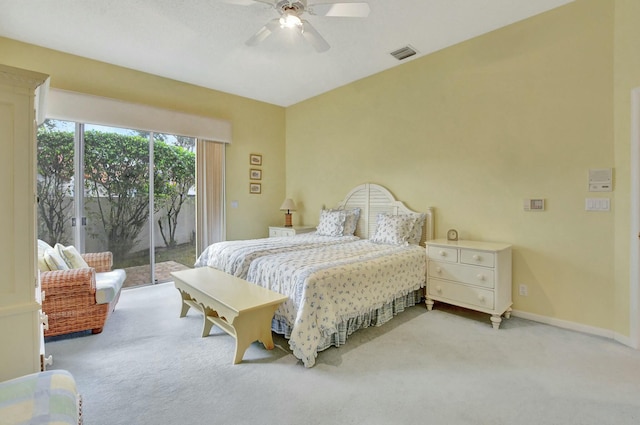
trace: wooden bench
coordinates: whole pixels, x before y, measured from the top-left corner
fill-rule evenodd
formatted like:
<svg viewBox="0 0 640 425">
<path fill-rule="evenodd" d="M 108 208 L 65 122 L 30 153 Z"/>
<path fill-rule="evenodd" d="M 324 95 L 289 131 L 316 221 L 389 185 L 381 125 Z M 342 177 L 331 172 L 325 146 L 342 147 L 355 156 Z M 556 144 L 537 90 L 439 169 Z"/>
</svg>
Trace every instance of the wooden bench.
<svg viewBox="0 0 640 425">
<path fill-rule="evenodd" d="M 184 317 L 191 306 L 203 312 L 204 317 L 202 337 L 208 336 L 213 325 L 217 326 L 236 339 L 236 346 L 233 364 L 240 363 L 246 350 L 252 342 L 259 340 L 268 351 L 274 348 L 271 330 L 271 321 L 278 306 L 288 298 L 283 295 L 210 267 L 202 267 L 183 271 L 172 272 L 175 287 L 180 292 L 183 302 L 180 317 Z"/>
</svg>

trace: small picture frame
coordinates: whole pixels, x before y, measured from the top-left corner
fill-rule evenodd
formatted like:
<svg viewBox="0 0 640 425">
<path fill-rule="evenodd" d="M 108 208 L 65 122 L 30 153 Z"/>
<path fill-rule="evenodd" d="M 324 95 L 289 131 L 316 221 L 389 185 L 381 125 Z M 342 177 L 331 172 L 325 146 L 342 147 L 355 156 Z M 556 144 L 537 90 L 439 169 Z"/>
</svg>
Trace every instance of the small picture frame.
<svg viewBox="0 0 640 425">
<path fill-rule="evenodd" d="M 253 180 L 261 180 L 262 178 L 262 170 L 258 169 L 250 169 L 250 179 Z"/>
<path fill-rule="evenodd" d="M 261 183 L 250 183 L 249 193 L 252 194 L 261 194 Z"/>
<path fill-rule="evenodd" d="M 250 165 L 262 166 L 262 155 L 258 154 L 250 154 Z"/>
</svg>

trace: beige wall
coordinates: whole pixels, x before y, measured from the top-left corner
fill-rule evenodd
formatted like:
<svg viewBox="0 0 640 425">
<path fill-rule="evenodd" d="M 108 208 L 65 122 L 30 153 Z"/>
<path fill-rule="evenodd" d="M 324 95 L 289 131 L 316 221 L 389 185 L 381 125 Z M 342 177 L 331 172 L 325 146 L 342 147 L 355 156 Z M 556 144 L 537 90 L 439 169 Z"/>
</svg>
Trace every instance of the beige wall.
<svg viewBox="0 0 640 425">
<path fill-rule="evenodd" d="M 151 105 L 184 112 L 229 120 L 233 126 L 233 143 L 226 148 L 227 192 L 227 239 L 240 239 L 268 236 L 268 225 L 283 222 L 283 217 L 279 208 L 285 196 L 285 112 L 284 108 L 164 78 L 27 44 L 0 37 L 0 63 L 16 67 L 38 71 L 50 75 L 52 87 Z M 249 153 L 263 154 L 263 166 L 262 195 L 249 195 Z M 238 209 L 229 207 L 233 200 L 238 200 Z"/>
<path fill-rule="evenodd" d="M 616 284 L 614 247 L 618 198 L 628 198 L 621 183 L 612 194 L 587 192 L 588 169 L 616 167 L 614 136 L 613 104 L 614 9 L 612 1 L 580 0 L 569 5 L 432 54 L 301 103 L 287 109 L 287 190 L 304 208 L 297 215 L 308 224 L 316 222 L 321 205 L 333 206 L 354 185 L 366 182 L 381 183 L 412 208 L 420 211 L 431 205 L 436 211 L 436 235 L 443 238 L 448 228 L 457 228 L 463 238 L 511 242 L 514 247 L 514 309 L 603 329 L 624 331 L 624 317 L 614 323 L 615 290 L 625 287 L 625 281 Z M 585 212 L 585 197 L 611 197 L 613 212 Z M 522 199 L 531 197 L 546 198 L 545 212 L 523 212 Z M 519 296 L 517 289 L 520 284 L 528 285 L 528 297 Z"/>
</svg>

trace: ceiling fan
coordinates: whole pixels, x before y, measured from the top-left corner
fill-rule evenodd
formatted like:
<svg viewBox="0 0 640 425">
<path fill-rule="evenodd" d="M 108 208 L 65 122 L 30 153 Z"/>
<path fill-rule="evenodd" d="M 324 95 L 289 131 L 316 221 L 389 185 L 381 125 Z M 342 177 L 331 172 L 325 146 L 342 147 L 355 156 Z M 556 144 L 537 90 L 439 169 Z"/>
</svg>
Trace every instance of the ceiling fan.
<svg viewBox="0 0 640 425">
<path fill-rule="evenodd" d="M 323 52 L 329 49 L 330 45 L 308 21 L 301 17 L 305 12 L 311 15 L 333 17 L 368 17 L 370 10 L 369 4 L 365 2 L 331 2 L 324 1 L 308 4 L 307 0 L 225 0 L 225 2 L 234 4 L 247 5 L 255 3 L 263 3 L 271 6 L 280 14 L 279 18 L 271 20 L 245 42 L 250 46 L 255 46 L 277 31 L 284 30 L 291 30 L 296 31 L 303 36 L 305 40 L 311 44 L 317 52 Z"/>
</svg>

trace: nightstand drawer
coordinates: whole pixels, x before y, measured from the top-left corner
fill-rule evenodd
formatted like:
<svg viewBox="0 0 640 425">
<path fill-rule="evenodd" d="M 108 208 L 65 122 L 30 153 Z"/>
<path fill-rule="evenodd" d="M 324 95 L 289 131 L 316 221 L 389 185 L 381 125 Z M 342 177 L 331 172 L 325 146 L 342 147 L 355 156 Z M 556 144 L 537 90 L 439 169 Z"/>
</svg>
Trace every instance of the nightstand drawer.
<svg viewBox="0 0 640 425">
<path fill-rule="evenodd" d="M 494 309 L 494 292 L 490 290 L 458 284 L 437 279 L 429 279 L 428 294 L 436 299 L 443 298 L 451 300 L 453 304 L 462 303 L 484 308 L 489 310 Z"/>
<path fill-rule="evenodd" d="M 430 277 L 455 281 L 487 288 L 494 288 L 494 283 L 495 275 L 493 269 L 437 262 L 433 261 L 429 261 L 428 268 L 428 273 Z"/>
<path fill-rule="evenodd" d="M 464 249 L 460 251 L 460 262 L 465 264 L 476 265 L 487 267 L 494 267 L 495 263 L 495 254 L 490 252 L 483 251 L 471 250 Z"/>
<path fill-rule="evenodd" d="M 434 260 L 452 262 L 454 263 L 458 261 L 458 251 L 456 248 L 452 248 L 437 246 L 428 246 L 428 257 Z"/>
</svg>

